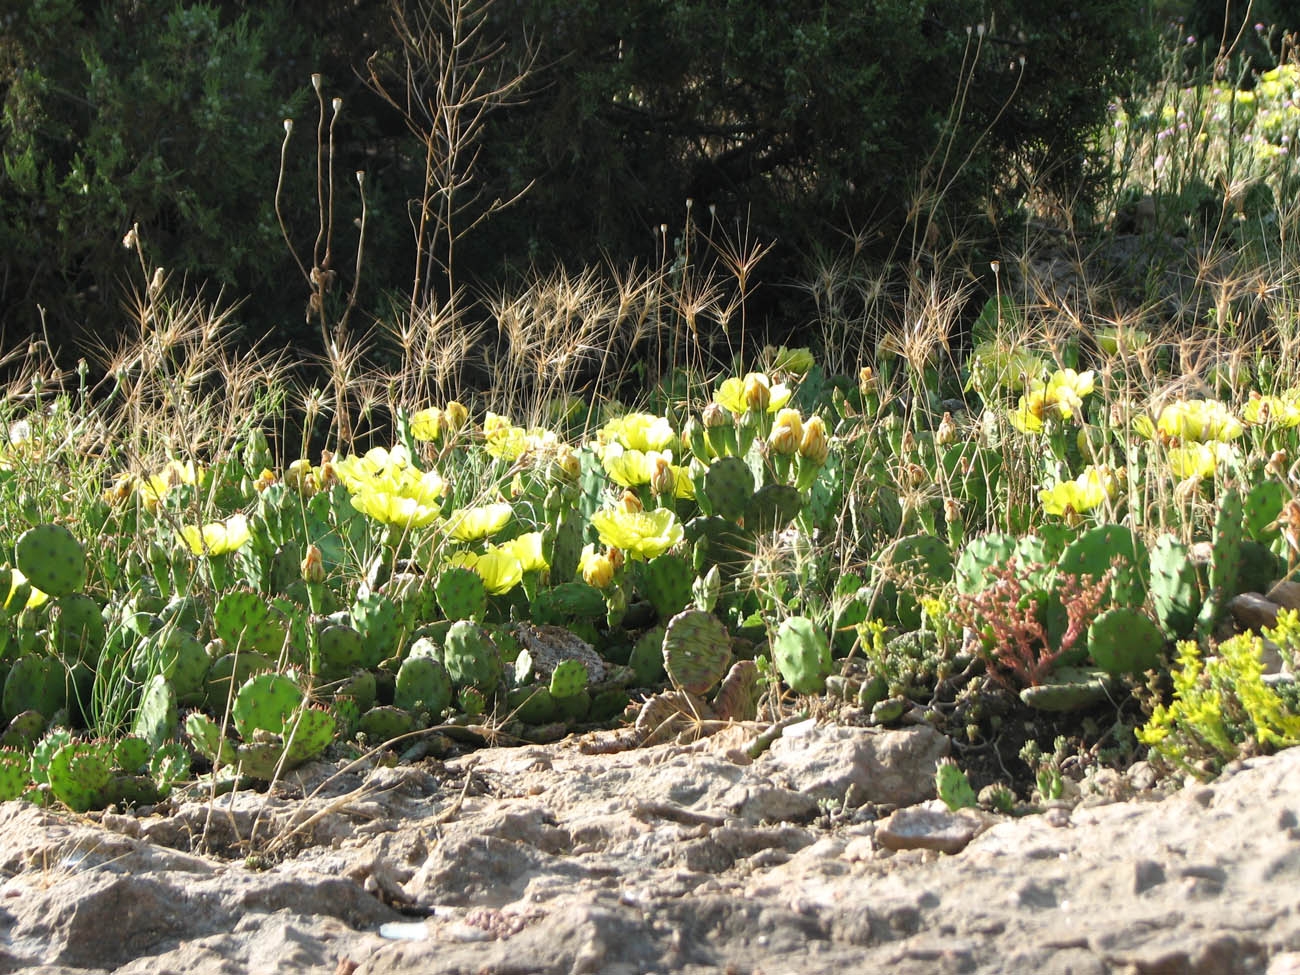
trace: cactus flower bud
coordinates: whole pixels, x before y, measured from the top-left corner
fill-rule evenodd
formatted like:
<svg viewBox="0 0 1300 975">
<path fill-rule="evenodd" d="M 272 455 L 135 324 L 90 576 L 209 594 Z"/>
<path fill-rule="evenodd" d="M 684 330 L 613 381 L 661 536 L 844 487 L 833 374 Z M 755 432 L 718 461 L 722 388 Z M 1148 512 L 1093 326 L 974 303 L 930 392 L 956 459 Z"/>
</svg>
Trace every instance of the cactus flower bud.
<svg viewBox="0 0 1300 975">
<path fill-rule="evenodd" d="M 468 410 L 463 404 L 453 399 L 447 403 L 443 411 L 444 417 L 451 431 L 457 431 L 464 427 L 468 420 Z"/>
<path fill-rule="evenodd" d="M 829 446 L 825 422 L 820 416 L 814 415 L 804 424 L 798 450 L 800 456 L 818 466 L 822 465 L 826 462 L 829 452 Z"/>
<path fill-rule="evenodd" d="M 767 441 L 772 452 L 785 456 L 792 456 L 798 451 L 803 431 L 803 427 L 798 410 L 785 408 L 779 411 Z"/>
<path fill-rule="evenodd" d="M 709 402 L 702 411 L 702 424 L 707 429 L 731 425 L 733 421 L 731 416 L 724 406 L 716 402 Z"/>
<path fill-rule="evenodd" d="M 755 373 L 746 376 L 743 395 L 747 408 L 751 411 L 761 412 L 766 410 L 770 402 L 771 396 L 771 391 L 765 377 Z"/>
<path fill-rule="evenodd" d="M 603 589 L 609 586 L 613 581 L 615 569 L 612 563 L 606 556 L 597 554 L 588 558 L 582 570 L 582 576 L 585 583 L 598 589 Z"/>
<path fill-rule="evenodd" d="M 625 556 L 623 550 L 615 546 L 609 546 L 606 551 L 605 556 L 616 571 L 622 568 L 625 563 Z"/>
<path fill-rule="evenodd" d="M 319 584 L 324 582 L 325 574 L 321 550 L 315 544 L 309 544 L 300 567 L 303 580 L 310 584 Z"/>
<path fill-rule="evenodd" d="M 657 496 L 674 494 L 676 489 L 676 476 L 665 458 L 660 456 L 655 458 L 653 471 L 650 478 L 651 491 Z"/>
<path fill-rule="evenodd" d="M 633 491 L 629 489 L 625 489 L 622 496 L 615 506 L 630 514 L 634 514 L 643 511 L 644 507 L 638 495 Z"/>
<path fill-rule="evenodd" d="M 253 485 L 255 490 L 260 494 L 276 483 L 276 475 L 269 469 L 263 469 Z"/>
<path fill-rule="evenodd" d="M 947 446 L 955 441 L 957 433 L 957 427 L 951 413 L 945 411 L 936 431 L 936 442 L 942 446 Z"/>
</svg>

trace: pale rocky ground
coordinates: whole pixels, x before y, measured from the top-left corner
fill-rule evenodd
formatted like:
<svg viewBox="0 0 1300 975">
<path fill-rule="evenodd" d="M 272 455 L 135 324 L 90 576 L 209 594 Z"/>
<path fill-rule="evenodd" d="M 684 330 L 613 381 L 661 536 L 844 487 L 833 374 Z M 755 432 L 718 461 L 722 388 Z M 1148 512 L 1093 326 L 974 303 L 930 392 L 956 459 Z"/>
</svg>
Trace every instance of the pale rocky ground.
<svg viewBox="0 0 1300 975">
<path fill-rule="evenodd" d="M 0 804 L 0 972 L 148 975 L 306 971 L 363 975 L 410 973 L 841 973 L 845 972 L 1174 973 L 1300 975 L 1300 748 L 1238 764 L 1213 784 L 1152 791 L 1149 767 L 1103 777 L 1081 803 L 1015 819 L 974 812 L 951 814 L 931 796 L 933 767 L 949 743 L 927 727 L 887 731 L 806 724 L 751 763 L 739 727 L 702 743 L 598 754 L 596 739 L 575 739 L 544 747 L 484 749 L 450 761 L 350 771 L 325 782 L 337 768 L 319 762 L 300 770 L 282 792 L 176 805 L 164 814 L 80 818 L 19 803 Z"/>
</svg>

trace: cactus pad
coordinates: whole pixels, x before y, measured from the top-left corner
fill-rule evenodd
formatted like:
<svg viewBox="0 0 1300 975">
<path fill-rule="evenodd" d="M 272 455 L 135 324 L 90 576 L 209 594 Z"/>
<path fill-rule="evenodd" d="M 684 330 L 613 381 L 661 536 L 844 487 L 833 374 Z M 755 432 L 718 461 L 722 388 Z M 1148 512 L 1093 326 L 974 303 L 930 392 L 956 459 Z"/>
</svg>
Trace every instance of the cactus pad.
<svg viewBox="0 0 1300 975">
<path fill-rule="evenodd" d="M 715 713 L 720 720 L 751 721 L 757 717 L 759 697 L 761 693 L 758 668 L 753 660 L 738 660 L 733 664 L 722 682 L 712 703 Z"/>
<path fill-rule="evenodd" d="M 436 600 L 448 620 L 481 620 L 486 610 L 487 594 L 481 578 L 471 570 L 458 567 L 450 567 L 442 570 L 435 585 Z"/>
<path fill-rule="evenodd" d="M 415 712 L 424 711 L 436 717 L 451 703 L 452 695 L 451 679 L 441 663 L 427 655 L 412 655 L 404 661 L 396 677 L 394 697 L 394 706 Z"/>
<path fill-rule="evenodd" d="M 695 609 L 688 609 L 676 615 L 669 621 L 664 637 L 662 650 L 665 672 L 676 687 L 698 696 L 706 694 L 722 680 L 731 661 L 730 639 L 724 626 L 714 615 Z"/>
<path fill-rule="evenodd" d="M 790 617 L 781 624 L 771 647 L 775 663 L 782 676 L 794 691 L 804 694 L 820 693 L 824 688 L 826 678 L 830 673 L 832 664 L 830 648 L 825 634 L 810 620 L 804 617 Z"/>
<path fill-rule="evenodd" d="M 231 713 L 231 717 L 240 736 L 246 741 L 252 740 L 254 733 L 260 730 L 279 735 L 284 733 L 286 720 L 298 709 L 303 700 L 303 691 L 291 678 L 279 674 L 265 673 L 250 678 L 239 690 Z"/>
<path fill-rule="evenodd" d="M 44 524 L 28 529 L 18 540 L 16 547 L 16 562 L 19 569 L 35 587 L 55 598 L 79 591 L 84 584 L 86 561 L 84 548 L 66 527 L 55 524 Z"/>
</svg>

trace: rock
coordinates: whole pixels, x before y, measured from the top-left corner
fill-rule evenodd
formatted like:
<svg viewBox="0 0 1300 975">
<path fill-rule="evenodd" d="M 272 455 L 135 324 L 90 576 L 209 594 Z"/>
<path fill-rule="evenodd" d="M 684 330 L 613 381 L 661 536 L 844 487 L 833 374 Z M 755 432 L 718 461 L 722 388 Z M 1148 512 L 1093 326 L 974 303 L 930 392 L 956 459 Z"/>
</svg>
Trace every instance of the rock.
<svg viewBox="0 0 1300 975">
<path fill-rule="evenodd" d="M 1265 627 L 1275 627 L 1278 613 L 1281 607 L 1258 593 L 1246 592 L 1233 597 L 1228 603 L 1227 608 L 1240 628 L 1258 633 Z"/>
<path fill-rule="evenodd" d="M 978 815 L 968 814 L 969 810 L 951 811 L 940 803 L 899 809 L 877 825 L 874 838 L 880 845 L 893 850 L 914 849 L 925 849 L 954 854 L 963 850 L 985 825 Z"/>
<path fill-rule="evenodd" d="M 767 754 L 769 761 L 780 767 L 792 790 L 821 801 L 845 802 L 851 808 L 867 803 L 904 806 L 935 797 L 934 774 L 939 760 L 949 755 L 950 741 L 927 724 L 894 731 L 826 726 L 820 727 L 805 735 L 777 740 Z"/>
<path fill-rule="evenodd" d="M 1284 580 L 1277 583 L 1267 592 L 1267 599 L 1285 609 L 1300 610 L 1300 582 Z"/>
</svg>

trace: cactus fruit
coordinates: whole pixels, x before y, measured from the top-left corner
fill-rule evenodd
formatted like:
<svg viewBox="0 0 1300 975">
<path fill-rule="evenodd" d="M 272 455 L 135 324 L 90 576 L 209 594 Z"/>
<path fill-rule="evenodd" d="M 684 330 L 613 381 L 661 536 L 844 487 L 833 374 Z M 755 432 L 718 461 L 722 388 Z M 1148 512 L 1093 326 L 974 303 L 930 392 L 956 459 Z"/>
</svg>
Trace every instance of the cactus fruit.
<svg viewBox="0 0 1300 975">
<path fill-rule="evenodd" d="M 714 516 L 733 522 L 742 518 L 755 492 L 753 475 L 747 463 L 739 457 L 720 457 L 710 465 L 703 478 L 704 494 Z"/>
<path fill-rule="evenodd" d="M 950 811 L 956 812 L 960 809 L 975 807 L 978 803 L 977 797 L 966 775 L 954 761 L 947 759 L 940 761 L 936 767 L 935 780 L 936 793 Z"/>
<path fill-rule="evenodd" d="M 452 701 L 452 686 L 450 677 L 442 664 L 430 656 L 413 654 L 404 661 L 399 670 L 395 681 L 394 706 L 414 712 L 425 711 L 436 718 Z"/>
<path fill-rule="evenodd" d="M 29 768 L 27 755 L 23 752 L 5 747 L 0 749 L 0 801 L 7 801 L 19 798 L 26 789 L 29 781 Z"/>
<path fill-rule="evenodd" d="M 585 690 L 588 678 L 587 668 L 580 660 L 571 659 L 558 662 L 551 674 L 549 689 L 551 696 L 558 701 L 571 697 Z"/>
<path fill-rule="evenodd" d="M 661 618 L 666 619 L 682 610 L 692 600 L 692 583 L 695 577 L 690 565 L 682 557 L 671 554 L 663 554 L 647 562 L 636 562 L 637 586 L 654 607 Z"/>
<path fill-rule="evenodd" d="M 714 615 L 695 609 L 687 609 L 673 617 L 668 623 L 663 642 L 664 669 L 675 687 L 699 696 L 705 695 L 721 681 L 731 661 L 730 639 L 724 625 Z"/>
<path fill-rule="evenodd" d="M 1165 641 L 1158 627 L 1141 611 L 1127 607 L 1114 607 L 1104 612 L 1094 619 L 1089 628 L 1087 640 L 1088 653 L 1097 667 L 1110 674 L 1137 674 L 1159 667 L 1160 653 Z"/>
<path fill-rule="evenodd" d="M 503 663 L 498 648 L 487 631 L 476 623 L 466 620 L 458 620 L 449 628 L 445 642 L 444 663 L 451 678 L 457 687 L 473 686 L 484 692 L 491 692 L 500 681 L 503 671 Z"/>
<path fill-rule="evenodd" d="M 80 590 L 84 584 L 86 561 L 84 548 L 66 527 L 55 524 L 42 524 L 27 530 L 18 540 L 16 547 L 16 565 L 33 586 L 53 597 L 67 596 Z"/>
<path fill-rule="evenodd" d="M 458 567 L 449 567 L 441 571 L 435 584 L 436 600 L 448 620 L 481 620 L 486 612 L 487 595 L 481 578 L 471 570 Z"/>
<path fill-rule="evenodd" d="M 177 696 L 163 675 L 159 674 L 152 678 L 146 688 L 132 725 L 132 734 L 155 748 L 175 735 L 178 723 Z"/>
<path fill-rule="evenodd" d="M 775 663 L 782 676 L 790 687 L 798 693 L 807 694 L 819 693 L 824 689 L 826 677 L 831 673 L 832 662 L 829 644 L 825 635 L 812 621 L 804 617 L 791 617 L 782 622 L 773 641 L 772 650 Z"/>
<path fill-rule="evenodd" d="M 1149 554 L 1149 589 L 1156 618 L 1162 627 L 1174 638 L 1185 638 L 1194 628 L 1201 600 L 1196 570 L 1191 560 L 1188 548 L 1171 535 L 1165 534 L 1151 548 Z"/>
<path fill-rule="evenodd" d="M 734 662 L 721 684 L 711 704 L 719 720 L 750 721 L 756 720 L 761 689 L 757 665 L 751 660 L 739 660 Z"/>
<path fill-rule="evenodd" d="M 360 633 L 364 649 L 362 666 L 368 668 L 377 667 L 382 661 L 398 654 L 402 637 L 401 615 L 396 603 L 381 593 L 372 592 L 356 598 L 350 610 L 354 628 Z"/>
</svg>

